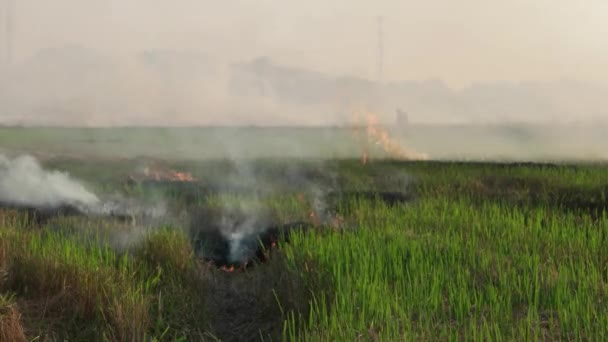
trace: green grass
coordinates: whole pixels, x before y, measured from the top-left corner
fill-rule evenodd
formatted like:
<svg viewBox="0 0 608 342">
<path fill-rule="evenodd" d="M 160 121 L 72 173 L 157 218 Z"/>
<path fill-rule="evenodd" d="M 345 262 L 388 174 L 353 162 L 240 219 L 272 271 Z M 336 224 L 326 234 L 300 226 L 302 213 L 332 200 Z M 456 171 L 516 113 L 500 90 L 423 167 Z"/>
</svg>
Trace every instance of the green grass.
<svg viewBox="0 0 608 342">
<path fill-rule="evenodd" d="M 332 283 L 331 287 L 319 290 L 321 298 L 331 298 L 329 302 L 313 304 L 313 315 L 307 319 L 307 327 L 300 331 L 288 331 L 289 339 L 305 336 L 311 340 L 352 340 L 361 335 L 375 334 L 382 340 L 483 338 L 492 340 L 551 339 L 581 339 L 606 335 L 608 319 L 606 278 L 607 246 L 603 237 L 608 231 L 608 222 L 603 218 L 597 223 L 570 215 L 548 215 L 541 208 L 528 215 L 519 210 L 496 204 L 483 205 L 472 210 L 466 200 L 433 199 L 422 201 L 412 206 L 398 210 L 380 207 L 370 211 L 370 204 L 362 203 L 353 209 L 360 212 L 360 227 L 354 232 L 323 237 L 300 235 L 286 248 L 294 270 L 299 270 L 297 260 L 307 259 L 319 269 L 327 270 L 318 281 Z"/>
<path fill-rule="evenodd" d="M 181 226 L 161 227 L 139 235 L 127 250 L 117 250 L 108 239 L 116 232 L 142 231 L 107 220 L 60 218 L 42 227 L 29 227 L 18 213 L 0 211 L 0 266 L 1 274 L 0 325 L 21 326 L 29 339 L 38 337 L 77 340 L 238 340 L 240 336 L 270 340 L 344 341 L 359 340 L 387 341 L 408 340 L 603 340 L 608 334 L 608 168 L 602 165 L 512 165 L 494 164 L 377 162 L 364 166 L 353 160 L 324 162 L 272 160 L 251 164 L 252 179 L 275 192 L 261 199 L 240 193 L 216 196 L 192 198 L 173 188 L 151 192 L 177 206 L 217 205 L 232 201 L 262 204 L 272 209 L 278 221 L 286 222 L 305 219 L 312 203 L 297 199 L 313 185 L 341 190 L 402 191 L 413 193 L 414 201 L 390 205 L 379 200 L 350 197 L 329 205 L 345 220 L 343 229 L 320 229 L 297 234 L 266 264 L 243 273 L 229 274 L 201 264 L 193 255 L 190 242 Z M 93 161 L 86 163 L 64 160 L 49 161 L 46 166 L 64 167 L 97 190 L 116 190 L 140 198 L 150 198 L 151 190 L 127 186 L 121 181 L 140 161 Z M 213 185 L 234 171 L 226 161 L 172 162 L 169 166 L 189 172 Z M 309 182 L 289 184 L 283 179 L 294 170 Z M 4 312 L 14 312 L 8 322 Z"/>
</svg>

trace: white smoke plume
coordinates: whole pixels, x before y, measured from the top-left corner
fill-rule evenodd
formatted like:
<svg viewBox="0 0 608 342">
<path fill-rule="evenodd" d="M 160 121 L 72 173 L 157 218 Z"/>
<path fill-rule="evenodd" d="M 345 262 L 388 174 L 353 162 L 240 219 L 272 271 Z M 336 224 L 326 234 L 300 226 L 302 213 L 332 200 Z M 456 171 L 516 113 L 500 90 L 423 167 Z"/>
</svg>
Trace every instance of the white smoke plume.
<svg viewBox="0 0 608 342">
<path fill-rule="evenodd" d="M 307 174 L 305 167 L 290 165 L 276 176 L 284 179 L 283 184 L 273 183 L 272 179 L 267 179 L 262 170 L 257 169 L 254 163 L 238 158 L 233 159 L 234 173 L 227 178 L 229 186 L 246 188 L 249 196 L 232 198 L 232 201 L 221 203 L 219 224 L 218 228 L 220 233 L 229 243 L 228 262 L 244 264 L 252 257 L 251 253 L 259 248 L 258 236 L 272 225 L 277 223 L 272 210 L 264 205 L 266 197 L 287 191 L 299 191 L 310 203 L 310 208 L 303 209 L 314 214 L 311 223 L 326 224 L 332 222 L 332 215 L 329 210 L 326 199 L 328 192 L 336 188 L 336 175 L 323 161 L 309 165 L 315 171 L 311 174 Z M 315 179 L 315 172 L 317 177 L 321 177 L 324 179 Z"/>
<path fill-rule="evenodd" d="M 55 170 L 45 170 L 35 158 L 29 155 L 22 155 L 12 159 L 0 154 L 0 202 L 7 204 L 43 208 L 55 208 L 65 206 L 71 206 L 77 209 L 83 214 L 95 216 L 130 216 L 134 221 L 136 217 L 144 217 L 152 219 L 158 219 L 165 216 L 167 209 L 164 201 L 157 201 L 152 205 L 141 203 L 137 200 L 120 196 L 106 196 L 102 198 L 89 190 L 80 182 L 72 178 L 68 173 Z"/>
<path fill-rule="evenodd" d="M 55 207 L 63 205 L 72 205 L 78 207 L 93 207 L 99 205 L 100 201 L 98 197 L 79 182 L 73 179 L 66 173 L 58 171 L 45 171 L 34 157 L 27 155 L 19 156 L 13 159 L 0 154 L 0 201 L 15 204 L 42 207 Z"/>
</svg>

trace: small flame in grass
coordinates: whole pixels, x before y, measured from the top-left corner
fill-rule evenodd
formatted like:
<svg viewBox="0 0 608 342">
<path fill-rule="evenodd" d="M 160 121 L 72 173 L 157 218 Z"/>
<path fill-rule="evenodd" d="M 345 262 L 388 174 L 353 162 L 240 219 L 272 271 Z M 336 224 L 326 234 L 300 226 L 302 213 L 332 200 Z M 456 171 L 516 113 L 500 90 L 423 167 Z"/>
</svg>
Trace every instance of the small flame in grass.
<svg viewBox="0 0 608 342">
<path fill-rule="evenodd" d="M 151 168 L 145 168 L 142 176 L 146 179 L 156 181 L 186 182 L 193 182 L 197 180 L 190 173 L 171 170 L 166 171 L 150 169 Z"/>
<path fill-rule="evenodd" d="M 317 227 L 324 226 L 329 226 L 332 230 L 337 231 L 341 230 L 345 222 L 345 220 L 343 216 L 337 214 L 332 217 L 325 220 L 322 220 L 313 208 L 307 210 L 307 215 L 313 225 Z M 297 202 L 310 206 L 310 203 L 306 204 L 306 201 L 303 194 L 300 193 L 296 195 Z"/>
<path fill-rule="evenodd" d="M 354 123 L 353 132 L 355 136 L 361 143 L 361 163 L 365 165 L 369 162 L 369 149 L 370 145 L 379 145 L 385 153 L 391 158 L 403 160 L 426 160 L 430 157 L 427 155 L 408 148 L 400 144 L 396 139 L 392 138 L 388 130 L 380 124 L 376 114 L 369 112 L 362 113 L 355 113 L 354 118 Z M 361 126 L 365 127 L 365 133 L 360 131 Z M 361 122 L 361 116 L 365 117 L 363 125 Z"/>
<path fill-rule="evenodd" d="M 311 220 L 315 226 L 320 226 L 321 224 L 321 222 L 319 218 L 316 213 L 312 210 L 309 211 L 309 216 Z"/>
<path fill-rule="evenodd" d="M 173 172 L 172 179 L 183 182 L 191 182 L 195 181 L 194 177 L 189 173 L 181 172 Z"/>
<path fill-rule="evenodd" d="M 307 215 L 310 220 L 315 226 L 319 226 L 321 225 L 321 221 L 315 211 L 312 208 L 307 211 Z M 303 193 L 298 193 L 296 197 L 296 198 L 298 202 L 307 206 L 311 206 L 309 202 L 308 204 Z"/>
<path fill-rule="evenodd" d="M 222 266 L 220 269 L 226 272 L 233 273 L 235 271 L 235 267 L 233 266 L 228 267 L 226 266 Z"/>
</svg>

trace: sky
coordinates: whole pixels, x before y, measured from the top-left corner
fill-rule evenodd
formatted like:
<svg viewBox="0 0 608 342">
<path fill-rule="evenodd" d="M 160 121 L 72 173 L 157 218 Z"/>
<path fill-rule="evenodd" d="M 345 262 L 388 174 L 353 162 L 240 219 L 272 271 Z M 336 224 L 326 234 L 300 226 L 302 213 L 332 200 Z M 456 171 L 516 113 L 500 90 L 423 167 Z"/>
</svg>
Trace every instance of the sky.
<svg viewBox="0 0 608 342">
<path fill-rule="evenodd" d="M 573 79 L 605 83 L 608 78 L 608 16 L 608 0 L 461 0 L 457 1 L 357 0 L 312 0 L 293 2 L 274 0 L 52 0 L 17 0 L 15 61 L 27 58 L 40 49 L 68 44 L 81 44 L 109 55 L 131 55 L 146 49 L 165 48 L 184 50 L 199 50 L 228 63 L 249 60 L 257 56 L 266 55 L 281 63 L 316 70 L 334 75 L 351 75 L 373 79 L 377 77 L 378 16 L 384 16 L 384 80 L 415 80 L 440 79 L 453 87 L 464 87 L 476 82 Z"/>
</svg>

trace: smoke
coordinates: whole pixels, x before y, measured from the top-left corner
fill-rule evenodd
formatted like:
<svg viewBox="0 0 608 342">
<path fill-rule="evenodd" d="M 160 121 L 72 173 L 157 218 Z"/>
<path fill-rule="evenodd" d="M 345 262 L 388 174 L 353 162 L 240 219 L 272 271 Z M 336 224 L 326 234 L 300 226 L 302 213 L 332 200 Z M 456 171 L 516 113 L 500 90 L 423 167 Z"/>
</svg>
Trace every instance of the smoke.
<svg viewBox="0 0 608 342">
<path fill-rule="evenodd" d="M 120 196 L 97 195 L 86 188 L 83 184 L 64 172 L 44 169 L 34 157 L 26 155 L 10 158 L 0 154 L 0 202 L 38 208 L 55 208 L 70 206 L 78 209 L 80 213 L 91 216 L 115 216 L 148 219 L 158 224 L 163 217 L 170 221 L 165 201 L 155 196 L 153 203 L 144 203 L 137 199 Z M 216 222 L 218 230 L 230 244 L 229 262 L 246 262 L 250 257 L 249 252 L 257 250 L 257 235 L 272 224 L 271 215 L 268 209 L 262 204 L 265 198 L 263 194 L 256 193 L 264 182 L 255 175 L 254 168 L 249 163 L 239 162 L 233 177 L 229 177 L 226 186 L 245 190 L 250 196 L 238 196 L 222 200 L 220 204 L 220 215 Z M 135 244 L 145 236 L 143 228 L 118 232 L 110 236 L 114 248 L 122 249 Z M 204 220 L 211 220 L 209 216 Z"/>
<path fill-rule="evenodd" d="M 160 199 L 151 204 L 144 204 L 137 200 L 120 196 L 99 196 L 89 190 L 80 182 L 72 178 L 68 173 L 55 170 L 45 170 L 35 158 L 29 155 L 22 155 L 11 159 L 4 155 L 0 155 L 0 202 L 8 204 L 42 208 L 57 208 L 67 206 L 74 207 L 84 214 L 98 216 L 115 216 L 136 218 L 158 219 L 164 216 L 167 210 L 165 202 Z"/>
<path fill-rule="evenodd" d="M 230 243 L 228 261 L 232 263 L 246 263 L 251 256 L 251 252 L 257 250 L 258 245 L 257 236 L 262 232 L 270 225 L 270 218 L 265 215 L 265 210 L 259 206 L 248 203 L 244 201 L 240 201 L 235 206 L 227 205 L 222 208 L 222 217 L 221 230 L 222 234 Z M 240 217 L 235 220 L 230 214 L 235 212 L 235 209 Z"/>
<path fill-rule="evenodd" d="M 151 49 L 126 57 L 110 55 L 79 45 L 68 45 L 41 50 L 33 56 L 14 65 L 9 73 L 0 73 L 0 102 L 4 104 L 0 110 L 0 124 L 16 125 L 98 127 L 126 126 L 259 125 L 329 124 L 328 115 L 334 112 L 327 103 L 293 103 L 275 91 L 271 80 L 266 80 L 267 75 L 261 75 L 251 82 L 251 77 L 256 77 L 251 69 L 244 73 L 238 68 L 225 60 L 211 58 L 201 52 L 190 50 Z M 260 96 L 256 91 L 260 89 L 266 93 Z M 299 93 L 304 94 L 310 90 L 302 89 Z"/>
<path fill-rule="evenodd" d="M 490 159 L 494 158 L 525 159 L 582 156 L 593 159 L 605 158 L 606 142 L 602 135 L 606 122 L 606 86 L 589 82 L 555 81 L 477 83 L 461 89 L 455 89 L 440 81 L 397 81 L 380 84 L 363 78 L 337 76 L 280 62 L 276 59 L 245 56 L 234 61 L 195 50 L 169 48 L 144 50 L 127 56 L 120 56 L 79 45 L 65 45 L 42 50 L 31 57 L 17 61 L 9 73 L 0 75 L 0 125 L 127 126 L 200 126 L 210 125 L 243 126 L 336 126 L 353 124 L 351 108 L 364 107 L 378 114 L 377 122 L 391 131 L 390 141 L 380 130 L 373 144 L 393 154 L 423 159 L 428 155 L 435 159 Z M 131 156 L 138 155 L 206 159 L 232 153 L 221 145 L 240 144 L 239 152 L 250 151 L 263 156 L 359 157 L 360 151 L 350 137 L 344 137 L 345 130 L 317 130 L 310 134 L 287 130 L 265 135 L 265 131 L 243 131 L 234 136 L 221 128 L 203 133 L 167 129 L 163 134 L 123 134 L 101 130 L 61 132 L 51 144 L 33 145 L 37 151 L 83 154 L 93 151 L 97 154 Z M 396 126 L 399 112 L 406 113 L 410 122 Z M 3 147 L 21 147 L 25 144 L 15 139 L 3 143 Z M 511 125 L 525 133 L 529 138 L 514 134 Z M 586 126 L 573 127 L 575 122 L 592 123 Z M 42 141 L 53 140 L 48 135 Z"/>
<path fill-rule="evenodd" d="M 244 189 L 248 196 L 238 196 L 221 203 L 221 211 L 220 232 L 229 242 L 229 250 L 228 261 L 231 263 L 245 263 L 251 256 L 251 252 L 257 249 L 257 235 L 270 225 L 270 214 L 267 209 L 261 206 L 267 193 L 273 190 L 264 186 L 264 181 L 258 177 L 253 168 L 252 162 L 245 161 L 239 158 L 233 160 L 234 174 L 227 178 L 227 186 L 233 188 Z"/>
<path fill-rule="evenodd" d="M 352 123 L 350 107 L 363 104 L 384 115 L 378 119 L 383 122 L 395 122 L 395 112 L 400 109 L 407 111 L 412 121 L 437 124 L 466 123 L 605 121 L 605 86 L 597 83 L 568 81 L 506 82 L 477 83 L 462 89 L 451 88 L 441 80 L 420 81 L 404 80 L 384 84 L 358 77 L 342 77 L 277 62 L 273 59 L 244 57 L 233 62 L 195 50 L 150 49 L 128 56 L 117 56 L 79 45 L 66 45 L 45 49 L 15 64 L 8 73 L 0 72 L 0 124 L 83 126 L 188 126 L 196 125 L 245 126 L 251 125 L 282 126 L 339 125 Z"/>
<path fill-rule="evenodd" d="M 138 219 L 142 220 L 145 222 L 158 222 L 158 220 L 166 216 L 168 210 L 166 202 L 162 199 L 158 198 L 152 203 L 142 203 L 142 201 L 131 198 L 126 198 L 122 196 L 111 196 L 94 205 L 81 208 L 84 212 L 90 215 L 105 216 L 131 217 L 133 224 Z"/>
<path fill-rule="evenodd" d="M 72 178 L 66 173 L 58 171 L 44 171 L 35 158 L 25 155 L 10 159 L 0 154 L 0 201 L 24 205 L 30 205 L 40 207 L 55 207 L 65 205 L 70 205 L 78 207 L 94 207 L 99 206 L 101 202 L 97 196 L 88 190 L 80 183 Z"/>
<path fill-rule="evenodd" d="M 240 265 L 246 264 L 260 248 L 260 238 L 273 228 L 288 222 L 299 222 L 293 226 L 298 228 L 300 223 L 306 225 L 325 225 L 333 222 L 333 214 L 328 210 L 327 199 L 328 193 L 336 189 L 337 176 L 334 170 L 324 161 L 308 161 L 297 159 L 277 164 L 271 160 L 247 160 L 246 156 L 239 152 L 237 144 L 229 148 L 234 153 L 230 155 L 229 170 L 220 175 L 217 184 L 221 193 L 216 197 L 211 198 L 206 205 L 192 213 L 191 232 L 195 241 L 199 241 L 203 246 L 196 251 L 206 258 L 221 263 Z M 296 211 L 285 211 L 280 200 L 294 195 L 298 200 Z"/>
</svg>

